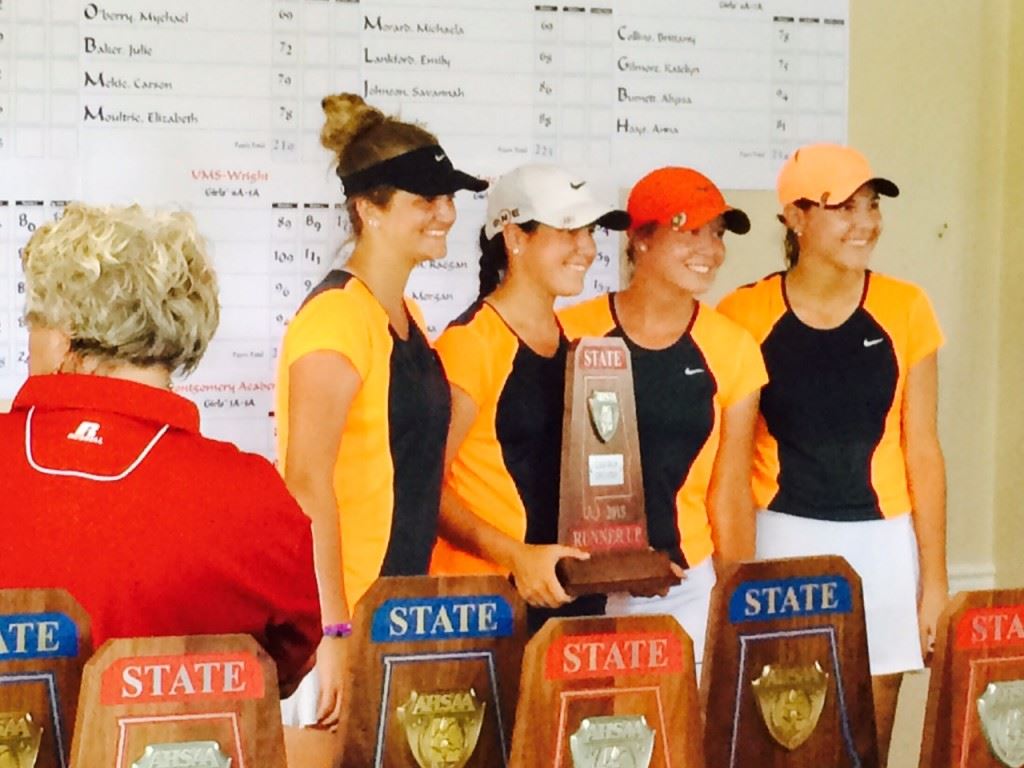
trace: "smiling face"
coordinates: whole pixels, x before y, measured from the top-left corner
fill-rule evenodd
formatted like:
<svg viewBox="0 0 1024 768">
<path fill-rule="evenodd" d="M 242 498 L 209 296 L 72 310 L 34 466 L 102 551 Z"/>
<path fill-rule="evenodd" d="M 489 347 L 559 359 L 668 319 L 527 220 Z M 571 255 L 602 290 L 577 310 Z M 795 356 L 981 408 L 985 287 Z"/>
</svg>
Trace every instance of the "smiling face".
<svg viewBox="0 0 1024 768">
<path fill-rule="evenodd" d="M 882 230 L 882 220 L 878 195 L 870 184 L 864 184 L 842 204 L 832 207 L 812 206 L 804 210 L 787 205 L 786 216 L 788 225 L 800 234 L 800 260 L 817 260 L 841 271 L 865 271 Z"/>
<path fill-rule="evenodd" d="M 360 211 L 363 221 L 363 233 L 368 236 L 383 239 L 385 247 L 415 263 L 443 258 L 447 251 L 447 236 L 456 219 L 456 213 L 452 195 L 425 197 L 397 189 L 384 207 L 368 203 Z"/>
<path fill-rule="evenodd" d="M 582 227 L 574 229 L 560 229 L 540 223 L 532 233 L 526 233 L 515 225 L 506 225 L 506 242 L 509 253 L 509 268 L 522 274 L 552 297 L 577 295 L 583 290 L 586 273 L 596 257 L 596 245 L 593 238 L 592 227 Z"/>
<path fill-rule="evenodd" d="M 725 228 L 723 217 L 719 216 L 697 229 L 680 231 L 670 226 L 658 226 L 647 236 L 634 241 L 632 248 L 636 264 L 636 272 L 646 278 L 659 282 L 663 282 L 694 295 L 702 294 L 712 286 L 718 270 L 724 262 L 726 250 L 723 239 Z"/>
</svg>

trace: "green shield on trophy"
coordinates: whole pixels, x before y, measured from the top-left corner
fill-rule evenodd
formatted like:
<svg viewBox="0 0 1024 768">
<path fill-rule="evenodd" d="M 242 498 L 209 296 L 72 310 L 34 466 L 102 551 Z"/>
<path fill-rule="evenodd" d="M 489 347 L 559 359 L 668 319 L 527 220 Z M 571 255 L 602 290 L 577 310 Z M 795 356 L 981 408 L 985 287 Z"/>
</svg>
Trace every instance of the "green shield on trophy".
<svg viewBox="0 0 1024 768">
<path fill-rule="evenodd" d="M 613 391 L 593 391 L 588 398 L 589 411 L 593 427 L 602 442 L 607 443 L 615 434 L 619 425 L 621 413 L 617 393 Z"/>
<path fill-rule="evenodd" d="M 1024 681 L 991 682 L 977 701 L 977 708 L 985 738 L 994 756 L 1008 768 L 1022 768 L 1024 764 Z"/>
<path fill-rule="evenodd" d="M 34 722 L 30 713 L 6 712 L 0 714 L 0 768 L 35 768 L 42 741 L 42 727 Z"/>
<path fill-rule="evenodd" d="M 574 768 L 648 768 L 653 754 L 656 732 L 650 728 L 644 716 L 633 715 L 629 716 L 600 716 L 584 718 L 578 730 L 570 736 L 570 747 Z"/>
<path fill-rule="evenodd" d="M 397 708 L 397 717 L 404 727 L 409 745 L 415 759 L 420 768 L 463 768 L 472 756 L 480 735 L 486 703 L 478 700 L 474 688 L 466 691 L 447 691 L 423 694 L 413 691 L 407 702 Z"/>
<path fill-rule="evenodd" d="M 763 720 L 773 739 L 786 749 L 793 750 L 805 743 L 815 730 L 824 706 L 829 676 L 816 660 L 812 666 L 787 667 L 772 664 L 764 666 L 761 676 L 753 681 L 752 685 Z"/>
</svg>

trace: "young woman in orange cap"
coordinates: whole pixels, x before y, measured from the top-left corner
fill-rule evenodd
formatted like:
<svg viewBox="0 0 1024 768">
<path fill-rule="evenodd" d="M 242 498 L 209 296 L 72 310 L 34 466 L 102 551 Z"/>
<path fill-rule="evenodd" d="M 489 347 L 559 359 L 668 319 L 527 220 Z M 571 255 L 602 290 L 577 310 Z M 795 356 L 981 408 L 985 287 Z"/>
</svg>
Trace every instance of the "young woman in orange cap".
<svg viewBox="0 0 1024 768">
<path fill-rule="evenodd" d="M 556 166 L 527 164 L 497 179 L 488 194 L 487 219 L 481 234 L 480 298 L 446 329 L 436 343 L 452 387 L 452 420 L 447 449 L 450 466 L 442 492 L 441 533 L 432 563 L 431 573 L 510 573 L 528 605 L 530 624 L 534 630 L 553 612 L 580 614 L 601 613 L 604 599 L 589 595 L 572 603 L 555 575 L 555 564 L 563 557 L 587 557 L 582 550 L 557 545 L 558 513 L 564 385 L 568 343 L 553 311 L 556 297 L 578 295 L 597 252 L 591 230 L 596 225 L 625 230 L 629 215 L 595 199 L 587 182 Z"/>
<path fill-rule="evenodd" d="M 701 662 L 716 560 L 722 563 L 753 558 L 754 524 L 750 483 L 753 432 L 759 389 L 768 380 L 756 342 L 746 330 L 697 299 L 710 288 L 725 257 L 724 233 L 745 234 L 751 226 L 745 212 L 729 207 L 714 182 L 690 168 L 665 167 L 648 174 L 633 187 L 627 204 L 631 219 L 628 252 L 635 269 L 626 290 L 595 298 L 559 313 L 568 337 L 613 336 L 625 339 L 632 360 L 649 543 L 686 571 L 686 578 L 664 597 L 645 598 L 619 594 L 608 596 L 608 614 L 671 613 L 693 638 L 696 661 Z"/>
<path fill-rule="evenodd" d="M 757 549 L 759 557 L 842 554 L 862 578 L 880 750 L 886 755 L 902 672 L 920 668 L 948 594 L 945 549 L 945 467 L 936 429 L 937 353 L 943 338 L 927 295 L 917 286 L 870 271 L 867 264 L 883 228 L 878 196 L 898 196 L 897 185 L 876 175 L 863 155 L 849 147 L 821 143 L 800 148 L 786 161 L 777 180 L 786 234 L 787 269 L 726 296 L 718 308 L 749 329 L 760 343 L 771 380 L 762 393 L 756 440 L 754 494 L 759 507 Z"/>
</svg>

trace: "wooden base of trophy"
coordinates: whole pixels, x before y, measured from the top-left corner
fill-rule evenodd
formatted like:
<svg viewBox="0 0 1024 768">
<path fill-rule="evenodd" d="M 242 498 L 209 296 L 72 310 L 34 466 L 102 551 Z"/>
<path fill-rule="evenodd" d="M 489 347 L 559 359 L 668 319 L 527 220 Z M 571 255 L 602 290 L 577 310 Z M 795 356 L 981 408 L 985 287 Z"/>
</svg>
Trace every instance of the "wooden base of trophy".
<svg viewBox="0 0 1024 768">
<path fill-rule="evenodd" d="M 589 594 L 606 594 L 614 592 L 628 592 L 634 596 L 649 597 L 666 594 L 669 588 L 679 583 L 680 579 L 673 573 L 668 555 L 652 549 L 642 550 L 630 550 L 606 553 L 602 552 L 592 553 L 589 560 L 564 558 L 556 565 L 556 572 L 567 594 L 574 597 Z"/>
<path fill-rule="evenodd" d="M 646 768 L 705 768 L 700 736 L 701 716 L 695 678 L 692 641 L 671 616 L 551 618 L 528 643 L 524 659 L 510 765 L 514 768 L 572 768 L 576 766 L 642 766 Z"/>
<path fill-rule="evenodd" d="M 701 685 L 706 710 L 705 749 L 708 765 L 717 768 L 804 768 L 808 766 L 835 768 L 879 768 L 879 761 L 860 578 L 842 557 L 828 556 L 750 562 L 732 566 L 717 583 L 713 591 Z"/>
<path fill-rule="evenodd" d="M 84 768 L 157 768 L 161 766 L 185 766 L 286 768 L 277 677 L 274 662 L 250 635 L 205 635 L 108 640 L 86 665 L 72 750 L 72 765 Z"/>
<path fill-rule="evenodd" d="M 71 753 L 71 741 L 83 668 L 91 652 L 90 621 L 84 610 L 66 591 L 58 589 L 0 590 L 0 766 L 32 766 L 36 768 L 67 768 Z"/>
<path fill-rule="evenodd" d="M 919 765 L 923 768 L 995 768 L 1024 765 L 1024 589 L 960 592 L 953 600 L 939 619 L 928 694 L 923 741 Z"/>
<path fill-rule="evenodd" d="M 402 768 L 457 766 L 468 768 L 502 768 L 506 767 L 526 629 L 523 603 L 506 578 L 495 576 L 460 577 L 391 577 L 378 579 L 356 606 L 348 656 L 352 664 L 340 730 L 342 741 L 343 766 Z"/>
</svg>

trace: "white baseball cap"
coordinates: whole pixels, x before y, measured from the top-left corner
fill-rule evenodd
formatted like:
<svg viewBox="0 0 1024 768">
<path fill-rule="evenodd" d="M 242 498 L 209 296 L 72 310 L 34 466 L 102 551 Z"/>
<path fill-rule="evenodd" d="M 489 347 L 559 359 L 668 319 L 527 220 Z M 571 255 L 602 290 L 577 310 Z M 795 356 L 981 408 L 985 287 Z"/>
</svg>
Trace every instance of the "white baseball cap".
<svg viewBox="0 0 1024 768">
<path fill-rule="evenodd" d="M 597 201 L 591 194 L 591 188 L 586 181 L 564 169 L 553 165 L 534 164 L 521 166 L 502 176 L 491 185 L 488 195 L 487 216 L 485 226 L 485 236 L 489 239 L 500 233 L 505 224 L 534 221 L 561 229 L 574 229 L 594 224 L 613 230 L 626 230 L 631 220 L 627 212 Z"/>
</svg>

